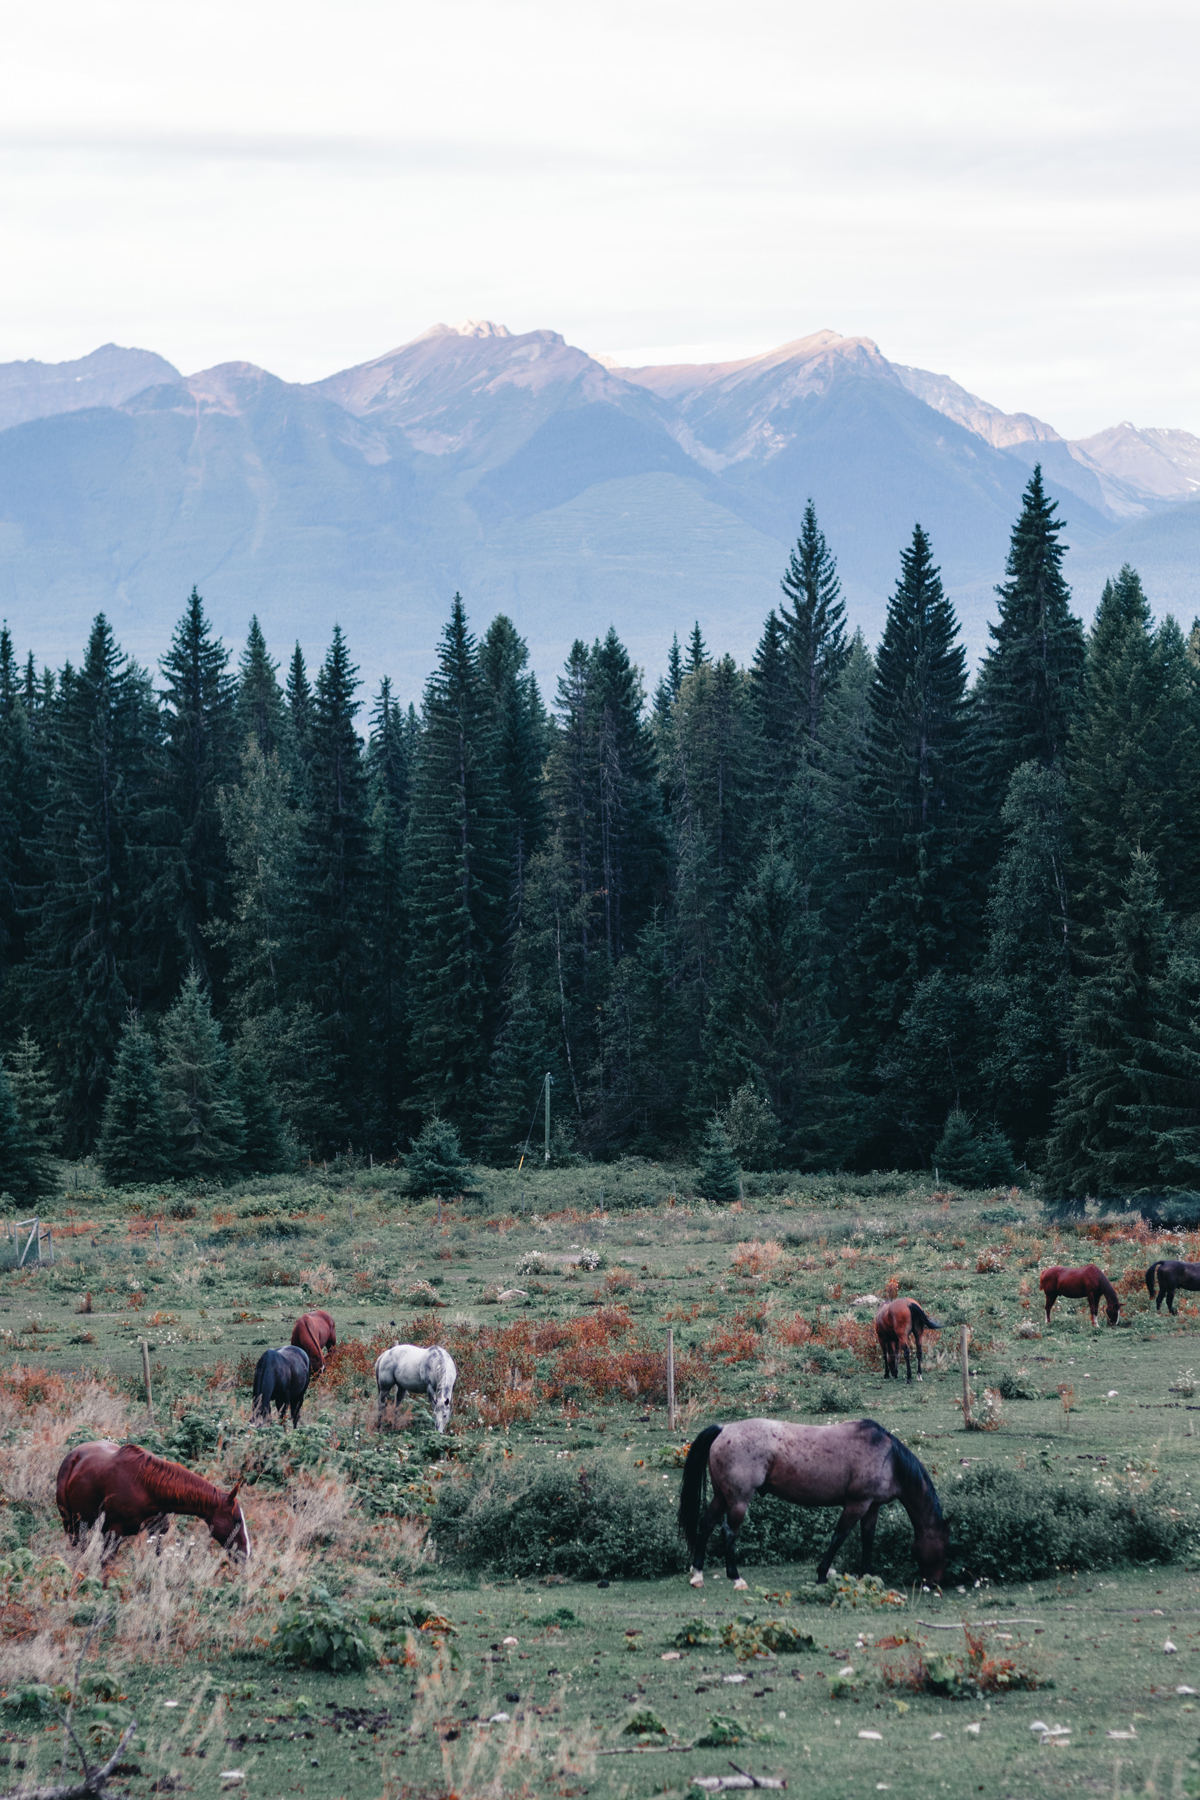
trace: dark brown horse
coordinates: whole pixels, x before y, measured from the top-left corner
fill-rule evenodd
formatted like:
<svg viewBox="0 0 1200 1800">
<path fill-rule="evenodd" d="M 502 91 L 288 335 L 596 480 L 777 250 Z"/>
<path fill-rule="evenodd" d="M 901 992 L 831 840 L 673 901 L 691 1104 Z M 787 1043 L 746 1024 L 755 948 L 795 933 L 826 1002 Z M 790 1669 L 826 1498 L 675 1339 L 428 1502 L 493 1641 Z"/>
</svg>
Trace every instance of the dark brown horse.
<svg viewBox="0 0 1200 1800">
<path fill-rule="evenodd" d="M 913 1523 L 917 1561 L 923 1580 L 933 1587 L 942 1581 L 949 1538 L 938 1497 L 924 1466 L 897 1438 L 869 1419 L 815 1427 L 765 1419 L 751 1419 L 704 1429 L 691 1444 L 684 1466 L 678 1516 L 691 1556 L 691 1586 L 702 1587 L 705 1554 L 712 1529 L 722 1523 L 727 1577 L 739 1588 L 746 1588 L 735 1562 L 736 1537 L 754 1495 L 766 1493 L 809 1507 L 841 1506 L 842 1511 L 830 1543 L 817 1568 L 817 1581 L 826 1581 L 835 1554 L 856 1523 L 861 1525 L 863 1574 L 869 1571 L 879 1507 L 899 1498 Z M 703 1505 L 706 1472 L 712 1478 L 713 1496 L 706 1509 Z"/>
<path fill-rule="evenodd" d="M 303 1349 L 308 1353 L 312 1380 L 321 1375 L 325 1366 L 325 1351 L 337 1347 L 335 1320 L 328 1311 L 317 1310 L 302 1315 L 295 1323 L 290 1341 L 293 1346 Z"/>
<path fill-rule="evenodd" d="M 237 1502 L 238 1485 L 226 1493 L 180 1465 L 154 1455 L 135 1445 L 102 1440 L 85 1443 L 70 1451 L 61 1464 L 57 1478 L 56 1501 L 65 1532 L 75 1540 L 103 1516 L 107 1555 L 112 1556 L 119 1542 L 145 1529 L 162 1530 L 168 1514 L 190 1515 L 205 1520 L 214 1539 L 225 1548 L 248 1557 L 251 1551 L 250 1536 L 241 1505 Z"/>
<path fill-rule="evenodd" d="M 1056 1265 L 1044 1270 L 1039 1277 L 1039 1285 L 1045 1299 L 1046 1318 L 1049 1325 L 1053 1306 L 1059 1298 L 1087 1298 L 1093 1326 L 1098 1327 L 1097 1313 L 1101 1296 L 1105 1299 L 1107 1316 L 1110 1326 L 1117 1325 L 1121 1303 L 1111 1281 L 1097 1265 L 1089 1264 L 1071 1269 Z"/>
<path fill-rule="evenodd" d="M 897 1299 L 883 1303 L 875 1315 L 875 1330 L 883 1355 L 885 1380 L 889 1375 L 898 1380 L 898 1352 L 902 1347 L 906 1366 L 906 1379 L 912 1381 L 909 1341 L 910 1336 L 916 1346 L 918 1379 L 922 1379 L 922 1337 L 926 1330 L 939 1331 L 941 1324 L 927 1316 L 915 1300 Z"/>
<path fill-rule="evenodd" d="M 1166 1299 L 1170 1313 L 1175 1314 L 1174 1297 L 1177 1290 L 1193 1291 L 1200 1290 L 1200 1264 L 1174 1260 L 1162 1260 L 1153 1264 L 1146 1270 L 1145 1281 L 1150 1296 L 1155 1299 L 1155 1277 L 1158 1287 L 1155 1310 L 1161 1311 L 1162 1300 Z"/>
</svg>

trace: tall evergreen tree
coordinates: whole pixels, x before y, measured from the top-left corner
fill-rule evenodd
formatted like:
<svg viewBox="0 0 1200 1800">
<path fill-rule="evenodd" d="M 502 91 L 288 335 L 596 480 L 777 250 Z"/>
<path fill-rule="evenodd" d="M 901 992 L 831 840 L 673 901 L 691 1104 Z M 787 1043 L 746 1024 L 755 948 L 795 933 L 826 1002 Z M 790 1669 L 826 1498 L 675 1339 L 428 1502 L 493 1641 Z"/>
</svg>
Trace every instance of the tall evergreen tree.
<svg viewBox="0 0 1200 1800">
<path fill-rule="evenodd" d="M 297 641 L 290 663 L 285 688 L 286 713 L 290 737 L 290 753 L 295 765 L 297 777 L 297 798 L 302 801 L 304 797 L 304 779 L 312 753 L 313 707 L 313 696 L 301 647 Z"/>
<path fill-rule="evenodd" d="M 480 644 L 480 668 L 492 703 L 500 803 L 504 821 L 505 850 L 510 870 L 511 914 L 514 927 L 520 922 L 528 862 L 541 843 L 546 826 L 542 776 L 548 744 L 547 719 L 534 676 L 526 670 L 529 650 L 506 615 L 496 616 Z"/>
<path fill-rule="evenodd" d="M 8 627 L 0 628 L 0 995 L 6 1007 L 12 1008 L 9 975 L 24 962 L 28 917 L 29 893 L 36 876 L 35 847 L 43 789 L 42 775 Z"/>
<path fill-rule="evenodd" d="M 640 676 L 613 628 L 591 653 L 594 697 L 596 869 L 600 879 L 605 940 L 610 958 L 617 961 L 633 943 L 666 891 L 667 850 L 653 740 L 643 716 L 644 697 Z"/>
<path fill-rule="evenodd" d="M 207 925 L 226 914 L 228 903 L 228 867 L 220 824 L 218 795 L 236 775 L 235 685 L 227 670 L 229 652 L 212 634 L 199 593 L 194 587 L 162 664 L 167 792 L 181 832 L 181 890 L 178 902 L 177 928 L 186 958 L 208 972 L 212 953 Z"/>
<path fill-rule="evenodd" d="M 656 726 L 669 715 L 670 709 L 679 695 L 684 673 L 683 662 L 677 634 L 674 634 L 668 657 L 667 671 L 655 690 L 653 707 Z"/>
<path fill-rule="evenodd" d="M 368 960 L 369 1031 L 374 1050 L 368 1075 L 373 1098 L 369 1135 L 383 1147 L 399 1143 L 401 1110 L 406 1086 L 406 1015 L 405 994 L 409 923 L 405 903 L 406 880 L 405 841 L 410 804 L 412 766 L 406 722 L 385 677 L 372 713 L 367 758 L 369 816 L 366 943 Z"/>
<path fill-rule="evenodd" d="M 6 1069 L 0 1062 L 0 1190 L 5 1202 L 29 1203 L 48 1189 L 44 1160 L 38 1155 L 17 1105 Z"/>
<path fill-rule="evenodd" d="M 794 773 L 794 724 L 786 626 L 773 608 L 767 618 L 750 670 L 752 698 L 757 718 L 762 760 L 761 796 L 764 816 L 760 822 L 760 835 L 764 836 L 778 825 L 779 799 L 787 790 Z"/>
<path fill-rule="evenodd" d="M 800 536 L 790 555 L 789 566 L 780 584 L 785 598 L 780 615 L 785 630 L 793 723 L 800 761 L 808 757 L 818 734 L 823 706 L 846 660 L 845 610 L 835 560 L 818 525 L 812 499 L 807 500 Z"/>
<path fill-rule="evenodd" d="M 695 673 L 708 659 L 708 653 L 698 621 L 694 625 L 689 641 L 686 673 Z"/>
<path fill-rule="evenodd" d="M 992 643 L 979 674 L 976 696 L 981 718 L 983 753 L 989 790 L 998 806 L 1017 767 L 1030 760 L 1050 767 L 1063 759 L 1082 684 L 1084 661 L 1083 629 L 1070 610 L 1070 592 L 1061 569 L 1066 547 L 1058 538 L 1066 523 L 1057 518 L 1057 505 L 1046 495 L 1039 463 L 1025 490 L 1021 514 L 1014 525 L 1006 568 L 1007 580 L 996 588 L 1000 603 L 998 622 L 989 627 Z"/>
<path fill-rule="evenodd" d="M 758 745 L 748 680 L 727 655 L 714 663 L 706 662 L 686 676 L 674 708 L 663 775 L 668 790 L 679 855 L 691 878 L 700 880 L 715 905 L 717 930 L 723 931 L 732 894 L 744 878 L 747 855 L 754 826 L 754 796 Z"/>
<path fill-rule="evenodd" d="M 245 1127 L 234 1064 L 212 1012 L 209 994 L 201 985 L 198 972 L 192 968 L 177 999 L 165 1017 L 161 1032 L 161 1084 L 172 1166 L 179 1174 L 222 1177 L 234 1173 L 243 1155 Z"/>
<path fill-rule="evenodd" d="M 106 1102 L 98 1148 L 101 1164 L 107 1179 L 117 1183 L 158 1181 L 173 1172 L 166 1119 L 154 1045 L 137 1015 L 131 1011 L 126 1017 Z"/>
<path fill-rule="evenodd" d="M 46 1068 L 42 1049 L 28 1028 L 24 1026 L 15 1047 L 4 1059 L 10 1090 L 17 1109 L 26 1157 L 34 1172 L 34 1185 L 38 1192 L 51 1193 L 55 1185 L 51 1160 L 61 1149 L 61 1129 L 57 1094 Z"/>
<path fill-rule="evenodd" d="M 422 1102 L 473 1137 L 483 1112 L 483 1091 L 498 1020 L 507 878 L 503 830 L 504 818 L 497 777 L 495 716 L 460 595 L 456 594 L 439 649 L 438 666 L 425 691 L 422 735 L 415 769 L 407 848 L 413 939 L 410 979 L 411 1052 Z"/>
<path fill-rule="evenodd" d="M 263 754 L 268 756 L 284 749 L 288 737 L 289 719 L 282 690 L 278 680 L 278 664 L 271 659 L 257 615 L 252 615 L 246 645 L 239 662 L 235 713 L 237 746 L 239 755 L 248 736 L 253 736 Z"/>
<path fill-rule="evenodd" d="M 47 752 L 50 774 L 43 838 L 45 876 L 39 892 L 37 922 L 31 936 L 29 977 L 63 1097 L 66 1148 L 71 1155 L 89 1150 L 99 1129 L 111 1070 L 128 1005 L 157 1002 L 176 962 L 177 944 L 169 909 L 172 898 L 170 824 L 162 806 L 163 770 L 158 714 L 147 677 L 122 655 L 102 614 L 94 624 L 82 668 L 63 670 Z"/>
<path fill-rule="evenodd" d="M 252 1175 L 269 1175 L 284 1171 L 288 1163 L 288 1151 L 279 1107 L 265 1075 L 259 1058 L 250 1045 L 242 1044 L 235 1055 L 236 1098 L 243 1124 L 241 1166 L 245 1173 Z"/>
<path fill-rule="evenodd" d="M 974 865 L 974 840 L 979 818 L 977 781 L 966 698 L 965 659 L 952 606 L 945 597 L 927 537 L 919 525 L 902 559 L 902 574 L 889 608 L 870 695 L 870 722 L 858 802 L 866 842 L 861 860 L 865 907 L 858 935 L 861 981 L 860 1038 L 871 1060 L 906 1008 L 918 983 L 936 968 L 964 970 L 974 950 L 979 928 L 979 880 Z"/>
</svg>

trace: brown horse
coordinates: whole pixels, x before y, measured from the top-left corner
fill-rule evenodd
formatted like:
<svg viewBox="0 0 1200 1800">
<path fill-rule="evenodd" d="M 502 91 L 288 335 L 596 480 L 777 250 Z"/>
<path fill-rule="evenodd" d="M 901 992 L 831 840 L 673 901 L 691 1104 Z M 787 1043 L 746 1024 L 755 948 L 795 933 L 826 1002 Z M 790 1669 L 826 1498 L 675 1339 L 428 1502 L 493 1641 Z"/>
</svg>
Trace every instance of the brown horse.
<svg viewBox="0 0 1200 1800">
<path fill-rule="evenodd" d="M 325 1351 L 337 1347 L 335 1320 L 328 1311 L 318 1310 L 303 1315 L 296 1320 L 291 1337 L 291 1345 L 305 1350 L 309 1358 L 312 1380 L 321 1375 L 325 1366 Z"/>
<path fill-rule="evenodd" d="M 1056 1265 L 1044 1270 L 1039 1277 L 1039 1285 L 1045 1299 L 1046 1318 L 1049 1325 L 1053 1306 L 1058 1298 L 1087 1298 L 1093 1326 L 1098 1328 L 1098 1309 L 1101 1296 L 1105 1299 L 1107 1316 L 1110 1326 L 1117 1325 L 1121 1303 L 1111 1281 L 1097 1265 L 1089 1264 L 1081 1267 L 1069 1268 Z"/>
<path fill-rule="evenodd" d="M 226 1493 L 180 1465 L 154 1455 L 135 1445 L 102 1440 L 85 1443 L 70 1451 L 61 1464 L 57 1479 L 56 1499 L 65 1532 L 76 1540 L 102 1516 L 104 1522 L 107 1556 L 114 1554 L 120 1540 L 138 1534 L 142 1529 L 161 1530 L 169 1513 L 204 1518 L 214 1539 L 225 1548 L 248 1557 L 251 1550 L 250 1535 L 241 1505 L 237 1501 L 238 1484 Z"/>
<path fill-rule="evenodd" d="M 1193 1291 L 1200 1290 L 1200 1263 L 1192 1263 L 1176 1260 L 1164 1260 L 1153 1263 L 1145 1272 L 1146 1286 L 1151 1297 L 1155 1298 L 1155 1279 L 1157 1275 L 1158 1290 L 1155 1309 L 1160 1312 L 1162 1303 L 1166 1298 L 1169 1313 L 1175 1314 L 1174 1296 L 1177 1290 Z"/>
<path fill-rule="evenodd" d="M 735 1562 L 736 1537 L 753 1495 L 767 1493 L 809 1507 L 841 1506 L 842 1511 L 830 1543 L 817 1568 L 817 1581 L 826 1581 L 835 1554 L 857 1522 L 861 1527 L 863 1573 L 868 1573 L 879 1508 L 898 1498 L 913 1522 L 917 1561 L 924 1582 L 937 1586 L 942 1580 L 949 1539 L 938 1496 L 923 1465 L 898 1439 L 870 1419 L 820 1426 L 810 1426 L 759 1418 L 705 1428 L 693 1441 L 684 1464 L 678 1519 L 691 1555 L 691 1586 L 702 1587 L 704 1560 L 710 1533 L 722 1523 L 727 1577 L 739 1588 L 746 1588 Z M 712 1477 L 713 1498 L 703 1507 L 705 1474 Z"/>
<path fill-rule="evenodd" d="M 916 1346 L 918 1379 L 922 1379 L 922 1337 L 925 1330 L 939 1331 L 940 1324 L 926 1315 L 916 1300 L 897 1299 L 884 1303 L 875 1315 L 875 1330 L 884 1358 L 884 1380 L 890 1376 L 898 1381 L 898 1352 L 902 1347 L 905 1360 L 907 1381 L 912 1382 L 909 1341 L 910 1335 Z"/>
</svg>

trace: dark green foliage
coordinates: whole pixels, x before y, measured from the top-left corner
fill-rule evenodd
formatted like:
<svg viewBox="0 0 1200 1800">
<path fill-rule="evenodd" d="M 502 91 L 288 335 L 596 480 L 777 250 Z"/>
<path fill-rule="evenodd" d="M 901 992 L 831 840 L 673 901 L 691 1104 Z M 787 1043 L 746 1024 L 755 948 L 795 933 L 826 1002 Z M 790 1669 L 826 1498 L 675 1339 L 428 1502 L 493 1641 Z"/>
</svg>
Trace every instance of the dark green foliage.
<svg viewBox="0 0 1200 1800">
<path fill-rule="evenodd" d="M 998 802 L 1016 769 L 1027 761 L 1049 767 L 1062 761 L 1081 686 L 1085 658 L 1081 623 L 1070 613 L 1070 593 L 1060 569 L 1066 546 L 1058 541 L 1064 525 L 1044 490 L 1040 465 L 1035 465 L 1012 536 L 1005 582 L 996 588 L 1000 601 L 999 621 L 989 627 L 993 641 L 980 673 L 977 694 L 989 788 Z"/>
<path fill-rule="evenodd" d="M 834 559 L 819 528 L 812 499 L 807 500 L 800 536 L 790 556 L 789 567 L 780 584 L 785 598 L 780 612 L 785 632 L 791 708 L 799 762 L 810 756 L 817 740 L 826 701 L 846 660 L 845 611 Z"/>
<path fill-rule="evenodd" d="M 994 1126 L 981 1125 L 959 1109 L 950 1113 L 933 1153 L 934 1164 L 940 1178 L 970 1188 L 979 1188 L 1011 1185 L 1017 1178 L 1011 1147 L 1003 1133 Z"/>
<path fill-rule="evenodd" d="M 24 959 L 29 919 L 25 909 L 29 889 L 36 878 L 36 845 L 39 807 L 43 800 L 44 771 L 39 767 L 33 732 L 8 627 L 0 627 L 0 991 Z"/>
<path fill-rule="evenodd" d="M 172 1168 L 182 1175 L 218 1178 L 232 1174 L 242 1160 L 245 1129 L 233 1060 L 212 1013 L 210 997 L 194 968 L 188 975 L 179 996 L 162 1023 L 160 1053 L 161 1086 Z"/>
<path fill-rule="evenodd" d="M 109 1181 L 147 1182 L 162 1178 L 171 1171 L 171 1147 L 154 1045 L 137 1014 L 129 1013 L 123 1031 L 105 1109 L 98 1150 L 102 1166 Z"/>
<path fill-rule="evenodd" d="M 727 1203 L 738 1199 L 741 1194 L 740 1172 L 721 1120 L 715 1115 L 707 1124 L 700 1146 L 698 1158 L 698 1181 L 703 1196 L 712 1203 Z"/>
<path fill-rule="evenodd" d="M 425 1122 L 405 1161 L 409 1176 L 411 1191 L 417 1194 L 450 1194 L 462 1192 L 469 1182 L 469 1168 L 461 1153 L 458 1133 L 451 1123 L 435 1115 Z"/>
<path fill-rule="evenodd" d="M 765 1170 L 777 1167 L 780 1144 L 779 1124 L 767 1099 L 747 1082 L 732 1095 L 724 1116 L 724 1126 L 731 1151 L 741 1167 L 752 1170 Z"/>
<path fill-rule="evenodd" d="M 18 1109 L 8 1073 L 0 1063 L 0 1188 L 14 1199 L 23 1202 L 31 1199 L 46 1188 L 44 1164 Z"/>
<path fill-rule="evenodd" d="M 241 1167 L 247 1174 L 271 1174 L 283 1171 L 288 1165 L 289 1157 L 280 1110 L 260 1062 L 249 1045 L 243 1042 L 235 1057 L 236 1098 L 241 1112 L 243 1130 Z"/>
<path fill-rule="evenodd" d="M 378 1656 L 357 1619 L 322 1587 L 317 1586 L 302 1595 L 293 1595 L 287 1605 L 270 1645 L 270 1654 L 281 1663 L 338 1673 L 365 1670 L 377 1664 Z"/>
<path fill-rule="evenodd" d="M 440 1496 L 432 1527 L 441 1554 L 467 1568 L 485 1570 L 495 1577 L 529 1579 L 555 1574 L 574 1580 L 649 1578 L 674 1573 L 683 1567 L 684 1552 L 675 1521 L 676 1497 L 658 1477 L 641 1479 L 610 1461 L 590 1466 L 507 1464 L 474 1481 L 445 1486 Z"/>
<path fill-rule="evenodd" d="M 264 756 L 284 750 L 288 742 L 289 721 L 283 694 L 278 681 L 278 664 L 271 660 L 257 616 L 251 616 L 246 645 L 240 660 L 236 690 L 235 717 L 237 744 L 239 753 L 251 736 Z"/>
</svg>

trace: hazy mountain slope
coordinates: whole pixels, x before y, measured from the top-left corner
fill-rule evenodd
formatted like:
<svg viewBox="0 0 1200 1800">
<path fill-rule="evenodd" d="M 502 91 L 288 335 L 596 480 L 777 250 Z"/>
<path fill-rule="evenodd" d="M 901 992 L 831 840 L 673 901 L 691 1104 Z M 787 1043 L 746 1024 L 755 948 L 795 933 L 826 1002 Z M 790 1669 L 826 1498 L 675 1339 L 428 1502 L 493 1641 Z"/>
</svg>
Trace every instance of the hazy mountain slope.
<svg viewBox="0 0 1200 1800">
<path fill-rule="evenodd" d="M 108 344 L 77 360 L 58 364 L 47 364 L 31 360 L 0 364 L 0 430 L 35 419 L 102 406 L 117 406 L 153 384 L 179 380 L 179 372 L 166 360 L 152 352 Z"/>
<path fill-rule="evenodd" d="M 1072 442 L 1072 450 L 1087 456 L 1093 464 L 1145 495 L 1168 501 L 1185 500 L 1200 491 L 1200 438 L 1181 430 L 1146 428 L 1140 430 L 1126 421 L 1090 437 Z"/>
<path fill-rule="evenodd" d="M 1092 615 L 1106 579 L 1127 562 L 1138 568 L 1152 609 L 1158 617 L 1171 610 L 1186 629 L 1200 612 L 1200 499 L 1188 501 L 1122 527 L 1098 544 L 1073 548 L 1066 561 L 1066 574 L 1072 585 L 1077 609 L 1088 619 Z"/>
</svg>

